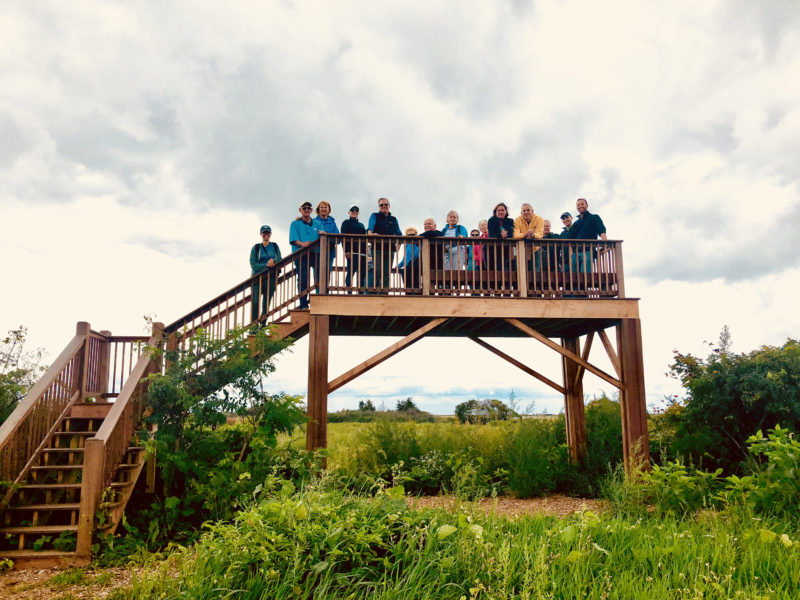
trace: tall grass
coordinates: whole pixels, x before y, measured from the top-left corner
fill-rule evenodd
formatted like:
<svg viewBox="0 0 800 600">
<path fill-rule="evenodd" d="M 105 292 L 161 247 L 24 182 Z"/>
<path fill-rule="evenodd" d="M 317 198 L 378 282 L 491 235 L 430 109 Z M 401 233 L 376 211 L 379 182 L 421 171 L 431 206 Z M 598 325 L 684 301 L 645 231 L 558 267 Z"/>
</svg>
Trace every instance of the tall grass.
<svg viewBox="0 0 800 600">
<path fill-rule="evenodd" d="M 621 427 L 618 403 L 604 398 L 593 402 L 586 406 L 588 459 L 580 465 L 570 465 L 566 444 L 564 416 L 493 422 L 483 425 L 450 422 L 422 423 L 381 420 L 368 424 L 334 424 L 329 427 L 329 468 L 352 488 L 363 489 L 377 478 L 403 485 L 410 493 L 435 493 L 455 490 L 470 476 L 474 481 L 473 489 L 464 491 L 468 497 L 491 491 L 510 492 L 520 497 L 528 497 L 558 491 L 580 495 L 597 495 L 600 491 L 599 481 L 622 460 Z"/>
<path fill-rule="evenodd" d="M 480 514 L 410 511 L 401 499 L 384 492 L 368 499 L 314 488 L 295 495 L 274 495 L 239 516 L 233 524 L 213 525 L 197 545 L 162 570 L 134 583 L 130 598 L 354 598 L 404 599 L 557 598 L 702 598 L 707 599 L 750 598 L 795 599 L 800 588 L 800 556 L 798 532 L 785 523 L 735 522 L 711 513 L 700 519 L 638 519 L 582 513 L 566 519 L 537 516 L 513 520 Z"/>
</svg>

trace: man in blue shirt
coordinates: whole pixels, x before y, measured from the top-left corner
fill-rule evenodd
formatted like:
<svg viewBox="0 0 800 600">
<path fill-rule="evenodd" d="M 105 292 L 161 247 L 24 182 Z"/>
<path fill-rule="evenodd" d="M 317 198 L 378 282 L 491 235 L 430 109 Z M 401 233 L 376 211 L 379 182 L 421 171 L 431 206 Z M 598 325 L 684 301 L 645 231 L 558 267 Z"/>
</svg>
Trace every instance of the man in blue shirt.
<svg viewBox="0 0 800 600">
<path fill-rule="evenodd" d="M 311 217 L 312 206 L 310 202 L 303 202 L 299 209 L 301 217 L 290 223 L 289 238 L 293 253 L 308 247 L 315 241 L 319 239 L 319 227 Z M 294 260 L 294 265 L 297 272 L 298 290 L 301 294 L 299 309 L 309 309 L 309 299 L 308 295 L 309 285 L 309 272 L 313 269 L 316 278 L 319 272 L 319 245 L 309 251 L 302 254 L 299 258 Z"/>
<path fill-rule="evenodd" d="M 374 243 L 373 260 L 374 282 L 381 282 L 381 287 L 388 292 L 391 272 L 391 264 L 398 245 L 387 240 L 376 240 Z M 389 212 L 390 204 L 387 198 L 380 198 L 378 202 L 379 212 L 371 214 L 368 226 L 368 234 L 384 236 L 402 236 L 397 218 Z"/>
</svg>

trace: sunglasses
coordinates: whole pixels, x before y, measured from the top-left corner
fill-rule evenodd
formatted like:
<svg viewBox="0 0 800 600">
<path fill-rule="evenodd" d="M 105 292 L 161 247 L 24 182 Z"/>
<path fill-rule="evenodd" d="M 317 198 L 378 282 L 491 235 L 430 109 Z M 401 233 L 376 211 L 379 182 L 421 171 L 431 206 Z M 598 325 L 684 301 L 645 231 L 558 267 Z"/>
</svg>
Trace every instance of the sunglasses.
<svg viewBox="0 0 800 600">
<path fill-rule="evenodd" d="M 471 233 L 470 236 L 473 237 L 478 237 L 481 235 L 478 233 Z"/>
<path fill-rule="evenodd" d="M 379 204 L 379 207 L 389 207 L 389 204 Z"/>
</svg>

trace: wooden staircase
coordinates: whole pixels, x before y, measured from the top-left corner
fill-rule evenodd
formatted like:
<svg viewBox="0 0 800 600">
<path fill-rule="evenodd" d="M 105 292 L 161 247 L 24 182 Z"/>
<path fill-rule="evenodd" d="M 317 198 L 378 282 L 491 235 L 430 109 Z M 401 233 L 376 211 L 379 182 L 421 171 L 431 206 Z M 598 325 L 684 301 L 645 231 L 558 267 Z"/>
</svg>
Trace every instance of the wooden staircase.
<svg viewBox="0 0 800 600">
<path fill-rule="evenodd" d="M 274 326 L 273 333 L 277 338 L 301 337 L 309 332 L 310 311 L 294 309 L 300 299 L 295 262 L 298 256 L 314 251 L 312 246 L 277 264 L 279 275 L 270 309 L 254 317 L 250 312 L 254 276 L 167 326 L 156 322 L 151 336 L 112 336 L 109 331 L 94 332 L 86 322 L 78 323 L 76 334 L 56 360 L 0 428 L 0 557 L 12 560 L 15 568 L 87 565 L 91 559 L 91 548 L 97 532 L 115 532 L 145 463 L 145 450 L 137 443 L 146 401 L 148 374 L 161 371 L 162 363 L 143 348 L 166 344 L 167 349 L 179 346 L 202 329 L 221 340 L 231 329 L 254 323 Z"/>
<path fill-rule="evenodd" d="M 74 404 L 68 414 L 60 419 L 46 444 L 33 456 L 27 475 L 12 488 L 0 526 L 1 556 L 13 560 L 18 569 L 51 564 L 55 561 L 62 565 L 78 565 L 87 563 L 86 558 L 76 555 L 76 548 L 86 441 L 95 435 L 113 404 L 107 402 Z M 109 491 L 99 507 L 103 511 L 113 511 L 123 506 L 130 496 L 144 464 L 144 447 L 130 446 L 122 463 L 117 468 L 114 479 L 108 487 Z M 113 530 L 117 523 L 110 518 L 105 520 L 104 530 Z"/>
</svg>

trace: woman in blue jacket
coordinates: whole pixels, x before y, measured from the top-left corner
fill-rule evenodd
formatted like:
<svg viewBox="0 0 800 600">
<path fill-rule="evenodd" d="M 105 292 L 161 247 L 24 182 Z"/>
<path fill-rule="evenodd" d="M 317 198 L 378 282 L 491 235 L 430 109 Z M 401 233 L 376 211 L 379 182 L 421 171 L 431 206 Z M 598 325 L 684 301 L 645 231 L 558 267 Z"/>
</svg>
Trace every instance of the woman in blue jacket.
<svg viewBox="0 0 800 600">
<path fill-rule="evenodd" d="M 330 214 L 332 209 L 330 204 L 326 201 L 321 201 L 316 208 L 316 216 L 313 220 L 319 230 L 326 233 L 335 234 L 341 233 L 334 219 Z M 328 263 L 328 273 L 333 268 L 336 255 L 336 248 L 337 244 L 330 244 Z"/>
</svg>

